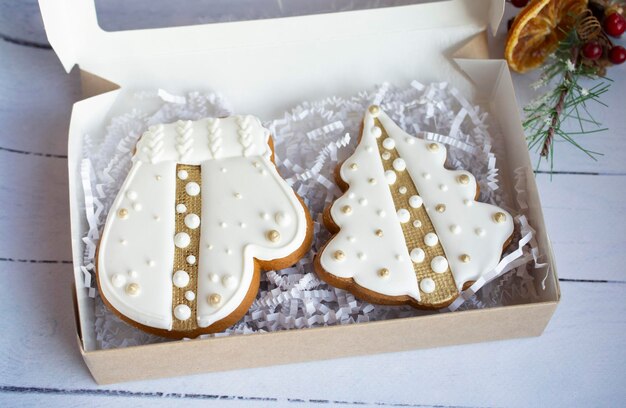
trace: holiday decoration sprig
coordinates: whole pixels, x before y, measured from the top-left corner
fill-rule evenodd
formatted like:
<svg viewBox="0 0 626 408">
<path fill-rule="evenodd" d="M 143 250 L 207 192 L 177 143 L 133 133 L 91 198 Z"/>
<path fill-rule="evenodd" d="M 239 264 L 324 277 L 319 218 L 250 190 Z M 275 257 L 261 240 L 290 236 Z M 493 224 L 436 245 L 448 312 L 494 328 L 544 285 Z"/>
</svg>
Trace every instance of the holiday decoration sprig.
<svg viewBox="0 0 626 408">
<path fill-rule="evenodd" d="M 511 0 L 512 4 L 523 9 L 509 24 L 509 32 L 505 49 L 505 57 L 511 69 L 522 74 L 539 67 L 543 69 L 540 79 L 534 85 L 534 89 L 547 88 L 545 92 L 525 107 L 526 118 L 524 123 L 529 147 L 541 153 L 537 168 L 544 159 L 548 161 L 551 172 L 554 165 L 554 153 L 555 141 L 560 140 L 568 142 L 595 160 L 601 153 L 584 148 L 579 141 L 582 136 L 607 130 L 591 114 L 596 105 L 606 106 L 599 98 L 608 91 L 611 80 L 604 77 L 608 67 L 626 62 L 626 48 L 616 44 L 608 37 L 619 38 L 626 30 L 623 0 Z"/>
<path fill-rule="evenodd" d="M 579 136 L 592 134 L 606 130 L 594 117 L 590 112 L 592 103 L 607 106 L 599 97 L 609 90 L 611 80 L 598 75 L 598 66 L 583 63 L 580 58 L 581 48 L 584 44 L 575 28 L 559 43 L 559 47 L 544 66 L 540 80 L 533 84 L 534 89 L 549 88 L 546 92 L 530 103 L 524 108 L 526 118 L 523 124 L 526 131 L 529 148 L 537 150 L 540 154 L 539 166 L 543 158 L 548 161 L 552 171 L 554 162 L 554 142 L 559 139 L 568 142 L 595 160 L 600 153 L 585 148 L 577 140 Z M 572 119 L 576 129 L 565 129 L 566 124 L 570 123 Z"/>
</svg>

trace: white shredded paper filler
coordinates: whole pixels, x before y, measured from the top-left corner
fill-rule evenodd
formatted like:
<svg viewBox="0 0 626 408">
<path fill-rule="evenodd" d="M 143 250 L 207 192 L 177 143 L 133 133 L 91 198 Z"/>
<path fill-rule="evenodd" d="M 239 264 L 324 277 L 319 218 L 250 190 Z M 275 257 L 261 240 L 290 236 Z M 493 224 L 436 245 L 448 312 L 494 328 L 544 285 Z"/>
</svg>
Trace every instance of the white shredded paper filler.
<svg viewBox="0 0 626 408">
<path fill-rule="evenodd" d="M 446 144 L 448 148 L 446 167 L 467 170 L 474 174 L 480 189 L 479 201 L 495 204 L 508 210 L 515 218 L 514 236 L 497 267 L 470 287 L 449 307 L 438 312 L 492 307 L 537 300 L 550 272 L 548 266 L 543 263 L 534 236 L 534 232 L 527 219 L 526 180 L 533 175 L 530 169 L 516 169 L 511 198 L 500 188 L 497 163 L 503 156 L 499 131 L 486 110 L 465 98 L 461 93 L 444 82 L 425 85 L 414 80 L 408 87 L 396 87 L 386 83 L 370 91 L 363 91 L 350 98 L 331 97 L 318 101 L 304 102 L 277 118 L 264 123 L 274 137 L 276 162 L 279 172 L 304 200 L 312 214 L 315 238 L 311 251 L 292 267 L 262 273 L 258 295 L 246 315 L 236 324 L 223 332 L 202 337 L 221 336 L 383 320 L 437 313 L 404 306 L 380 306 L 361 301 L 348 292 L 333 287 L 320 280 L 313 270 L 313 258 L 316 252 L 331 236 L 321 223 L 321 211 L 342 193 L 333 181 L 334 168 L 354 151 L 364 113 L 369 105 L 378 104 L 407 133 L 426 132 L 426 138 Z M 103 137 L 95 138 L 85 134 L 81 173 L 86 218 L 88 229 L 83 238 L 84 250 L 81 269 L 86 290 L 95 300 L 95 333 L 99 348 L 106 349 L 169 341 L 143 332 L 123 322 L 104 305 L 97 292 L 94 273 L 95 253 L 107 213 L 131 166 L 131 153 L 140 135 L 151 125 L 179 120 L 195 120 L 209 116 L 226 116 L 234 113 L 227 102 L 216 93 L 191 92 L 182 96 L 159 91 L 136 93 L 133 98 L 152 99 L 159 108 L 151 112 L 134 110 L 110 119 Z"/>
</svg>

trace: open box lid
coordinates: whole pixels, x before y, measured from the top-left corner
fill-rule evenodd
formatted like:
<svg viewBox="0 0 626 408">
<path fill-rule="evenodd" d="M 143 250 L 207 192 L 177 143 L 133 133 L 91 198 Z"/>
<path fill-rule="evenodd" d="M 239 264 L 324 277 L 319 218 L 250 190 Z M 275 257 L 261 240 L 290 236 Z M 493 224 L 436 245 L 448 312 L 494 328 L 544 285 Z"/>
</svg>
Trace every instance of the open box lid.
<svg viewBox="0 0 626 408">
<path fill-rule="evenodd" d="M 94 2 L 90 0 L 39 0 L 49 41 L 68 72 L 77 63 L 81 70 L 105 79 L 125 89 L 153 89 L 165 87 L 169 92 L 182 92 L 209 87 L 219 91 L 239 110 L 254 112 L 258 115 L 276 113 L 304 99 L 312 99 L 361 90 L 364 84 L 372 85 L 391 79 L 401 81 L 419 78 L 425 81 L 442 79 L 442 73 L 458 69 L 451 61 L 452 53 L 461 45 L 486 30 L 489 24 L 494 32 L 504 12 L 504 2 L 500 0 L 457 0 L 434 3 L 292 17 L 163 28 L 106 32 L 99 26 Z"/>
</svg>

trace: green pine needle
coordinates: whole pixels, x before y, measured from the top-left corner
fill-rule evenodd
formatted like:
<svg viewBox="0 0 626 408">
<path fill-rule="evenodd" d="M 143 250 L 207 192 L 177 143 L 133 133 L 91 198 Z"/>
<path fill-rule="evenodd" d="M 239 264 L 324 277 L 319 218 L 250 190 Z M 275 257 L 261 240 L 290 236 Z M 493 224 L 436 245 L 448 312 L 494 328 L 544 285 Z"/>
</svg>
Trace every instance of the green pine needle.
<svg viewBox="0 0 626 408">
<path fill-rule="evenodd" d="M 575 139 L 584 135 L 592 135 L 607 130 L 593 116 L 589 111 L 589 106 L 595 104 L 608 107 L 600 98 L 609 90 L 611 80 L 599 76 L 595 67 L 579 63 L 578 56 L 582 42 L 578 37 L 576 30 L 572 30 L 555 52 L 544 67 L 540 80 L 532 86 L 536 89 L 547 86 L 547 91 L 528 104 L 524 109 L 526 115 L 523 125 L 526 132 L 529 149 L 538 151 L 540 155 L 537 165 L 537 170 L 542 160 L 548 161 L 551 172 L 553 170 L 555 141 L 562 140 L 569 143 L 594 160 L 603 154 L 585 148 Z M 576 124 L 577 131 L 566 130 L 563 125 Z M 584 81 L 587 87 L 580 85 Z"/>
</svg>

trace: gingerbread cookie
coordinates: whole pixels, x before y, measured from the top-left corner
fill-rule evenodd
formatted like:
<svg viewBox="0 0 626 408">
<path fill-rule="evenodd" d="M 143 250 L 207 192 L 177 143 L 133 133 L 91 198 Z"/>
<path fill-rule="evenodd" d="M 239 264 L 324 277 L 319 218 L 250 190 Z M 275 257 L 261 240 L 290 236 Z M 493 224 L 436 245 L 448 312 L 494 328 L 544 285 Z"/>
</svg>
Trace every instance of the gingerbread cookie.
<svg viewBox="0 0 626 408">
<path fill-rule="evenodd" d="M 306 254 L 312 239 L 312 221 L 302 201 L 278 173 L 274 163 L 270 133 L 257 118 L 250 116 L 234 116 L 226 118 L 212 118 L 153 126 L 138 141 L 130 170 L 108 214 L 97 255 L 97 282 L 103 301 L 126 321 L 147 331 L 167 337 L 194 337 L 200 334 L 221 331 L 238 321 L 248 309 L 258 291 L 260 270 L 288 267 Z"/>
<path fill-rule="evenodd" d="M 409 304 L 415 307 L 431 309 L 444 307 L 452 303 L 459 295 L 462 289 L 493 269 L 499 262 L 503 249 L 513 232 L 512 216 L 499 207 L 475 201 L 478 192 L 475 177 L 466 171 L 449 170 L 444 167 L 446 152 L 444 145 L 409 135 L 400 128 L 377 106 L 371 106 L 365 116 L 361 138 L 354 154 L 338 167 L 337 182 L 345 193 L 335 201 L 325 214 L 324 221 L 334 236 L 319 252 L 315 260 L 316 271 L 327 282 L 350 291 L 357 296 L 374 303 L 389 304 Z"/>
</svg>

